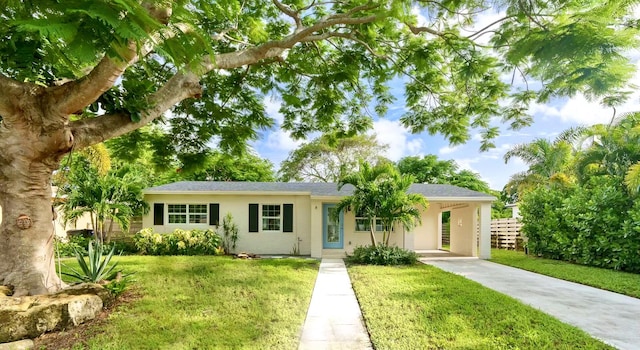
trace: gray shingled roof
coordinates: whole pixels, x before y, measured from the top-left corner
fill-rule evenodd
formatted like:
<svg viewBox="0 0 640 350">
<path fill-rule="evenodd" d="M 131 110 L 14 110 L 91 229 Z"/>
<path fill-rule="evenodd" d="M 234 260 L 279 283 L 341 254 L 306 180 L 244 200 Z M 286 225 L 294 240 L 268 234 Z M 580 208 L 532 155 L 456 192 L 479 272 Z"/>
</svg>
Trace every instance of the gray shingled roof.
<svg viewBox="0 0 640 350">
<path fill-rule="evenodd" d="M 227 182 L 205 181 L 182 181 L 149 188 L 144 191 L 146 194 L 180 192 L 277 192 L 298 192 L 309 193 L 313 196 L 343 196 L 350 195 L 353 190 L 353 186 L 347 185 L 338 192 L 336 183 L 313 183 L 291 182 Z M 475 191 L 451 185 L 437 184 L 413 184 L 408 191 L 411 193 L 419 193 L 428 198 L 444 198 L 448 197 L 457 198 L 471 198 L 479 200 L 492 200 L 496 198 L 485 193 Z"/>
</svg>

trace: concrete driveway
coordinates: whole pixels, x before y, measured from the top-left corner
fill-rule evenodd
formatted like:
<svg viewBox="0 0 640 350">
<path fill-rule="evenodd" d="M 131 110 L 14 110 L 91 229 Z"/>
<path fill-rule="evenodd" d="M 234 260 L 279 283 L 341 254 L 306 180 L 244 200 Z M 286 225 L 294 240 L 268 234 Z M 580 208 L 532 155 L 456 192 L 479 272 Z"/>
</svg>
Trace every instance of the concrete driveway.
<svg viewBox="0 0 640 350">
<path fill-rule="evenodd" d="M 446 271 L 464 276 L 489 288 L 510 296 L 557 318 L 564 322 L 575 326 L 603 341 L 622 350 L 640 350 L 640 299 L 635 298 L 542 275 L 478 259 L 467 259 L 465 260 L 423 260 L 423 263 L 435 266 Z"/>
</svg>

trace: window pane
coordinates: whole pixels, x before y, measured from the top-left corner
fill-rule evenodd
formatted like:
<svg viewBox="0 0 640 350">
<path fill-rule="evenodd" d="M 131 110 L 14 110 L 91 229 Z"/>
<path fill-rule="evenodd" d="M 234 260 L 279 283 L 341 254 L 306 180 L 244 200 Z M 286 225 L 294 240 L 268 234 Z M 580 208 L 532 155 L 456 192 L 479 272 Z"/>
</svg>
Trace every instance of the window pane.
<svg viewBox="0 0 640 350">
<path fill-rule="evenodd" d="M 267 218 L 263 217 L 262 221 L 263 225 L 263 230 L 268 231 L 279 231 L 280 229 L 280 219 L 278 218 Z"/>
<path fill-rule="evenodd" d="M 280 231 L 281 219 L 281 205 L 262 205 L 262 230 L 267 231 Z"/>
<path fill-rule="evenodd" d="M 207 223 L 207 215 L 205 214 L 190 214 L 189 217 L 189 223 Z"/>
<path fill-rule="evenodd" d="M 279 217 L 280 215 L 280 209 L 281 209 L 280 205 L 263 205 L 262 208 L 262 216 L 265 217 Z"/>
<path fill-rule="evenodd" d="M 207 205 L 201 204 L 191 204 L 193 205 L 189 205 L 189 213 L 193 214 L 196 213 L 202 213 L 206 214 L 207 212 Z"/>
<path fill-rule="evenodd" d="M 184 214 L 169 214 L 168 217 L 168 222 L 173 224 L 174 223 L 186 223 L 186 215 Z"/>
<path fill-rule="evenodd" d="M 370 227 L 369 220 L 368 220 L 364 218 L 356 218 L 356 222 L 355 220 L 356 226 L 356 231 L 369 231 L 370 229 Z"/>
<path fill-rule="evenodd" d="M 185 213 L 187 212 L 187 208 L 186 204 L 168 204 L 168 212 L 171 213 Z"/>
</svg>

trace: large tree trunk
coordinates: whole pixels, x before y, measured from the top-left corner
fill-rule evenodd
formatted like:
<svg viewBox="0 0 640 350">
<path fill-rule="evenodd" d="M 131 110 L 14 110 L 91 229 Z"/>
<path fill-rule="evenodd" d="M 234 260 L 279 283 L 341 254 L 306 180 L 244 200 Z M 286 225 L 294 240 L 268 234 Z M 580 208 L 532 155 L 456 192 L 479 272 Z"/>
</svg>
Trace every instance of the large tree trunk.
<svg viewBox="0 0 640 350">
<path fill-rule="evenodd" d="M 53 170 L 58 168 L 60 158 L 70 151 L 73 139 L 63 119 L 51 118 L 46 107 L 47 103 L 40 98 L 36 90 L 28 92 L 23 100 L 17 101 L 14 115 L 4 115 L 0 128 L 0 194 L 0 205 L 2 209 L 2 221 L 0 225 L 0 285 L 13 286 L 15 296 L 43 294 L 54 292 L 64 287 L 55 270 L 53 248 L 55 234 L 53 225 L 51 179 Z"/>
</svg>

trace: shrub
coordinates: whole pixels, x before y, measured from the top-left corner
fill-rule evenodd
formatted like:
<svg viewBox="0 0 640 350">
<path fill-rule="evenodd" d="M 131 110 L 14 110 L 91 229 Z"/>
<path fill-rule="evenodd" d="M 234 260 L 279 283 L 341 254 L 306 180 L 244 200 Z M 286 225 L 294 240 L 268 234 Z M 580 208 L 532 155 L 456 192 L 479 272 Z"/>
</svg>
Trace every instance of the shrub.
<svg viewBox="0 0 640 350">
<path fill-rule="evenodd" d="M 539 256 L 581 264 L 632 272 L 640 272 L 640 231 L 638 223 L 640 219 L 640 205 L 626 194 L 621 178 L 602 176 L 594 176 L 580 186 L 571 189 L 556 187 L 536 189 L 523 198 L 521 208 L 523 232 L 527 237 L 530 251 Z"/>
<path fill-rule="evenodd" d="M 223 219 L 223 224 L 220 228 L 222 232 L 220 235 L 222 239 L 221 243 L 225 253 L 230 254 L 235 250 L 238 237 L 238 229 L 237 225 L 233 222 L 233 218 L 231 213 L 227 213 Z"/>
<path fill-rule="evenodd" d="M 61 239 L 56 236 L 55 243 L 55 249 L 57 250 L 57 254 L 62 257 L 74 257 L 77 250 L 81 255 L 86 256 L 87 252 L 86 248 L 90 242 L 94 239 L 90 237 L 84 237 L 80 235 L 73 235 L 66 238 Z"/>
<path fill-rule="evenodd" d="M 84 255 L 76 249 L 75 254 L 80 270 L 69 268 L 71 272 L 63 272 L 62 274 L 73 278 L 81 282 L 99 283 L 99 282 L 112 280 L 120 271 L 115 269 L 117 266 L 117 262 L 110 265 L 110 263 L 115 251 L 115 247 L 111 248 L 108 254 L 103 256 L 103 248 L 101 243 L 92 240 L 88 245 L 87 251 L 88 261 L 86 261 Z"/>
<path fill-rule="evenodd" d="M 150 255 L 216 255 L 217 250 L 220 246 L 221 240 L 220 236 L 213 230 L 203 230 L 195 229 L 190 231 L 179 229 L 170 234 L 161 234 L 157 233 L 151 228 L 145 228 L 137 233 L 134 237 L 136 247 L 140 253 Z"/>
<path fill-rule="evenodd" d="M 415 252 L 407 250 L 394 246 L 379 245 L 374 247 L 370 245 L 368 246 L 360 246 L 356 247 L 351 255 L 347 257 L 347 262 L 353 264 L 382 265 L 412 265 L 418 261 L 418 257 Z"/>
</svg>

